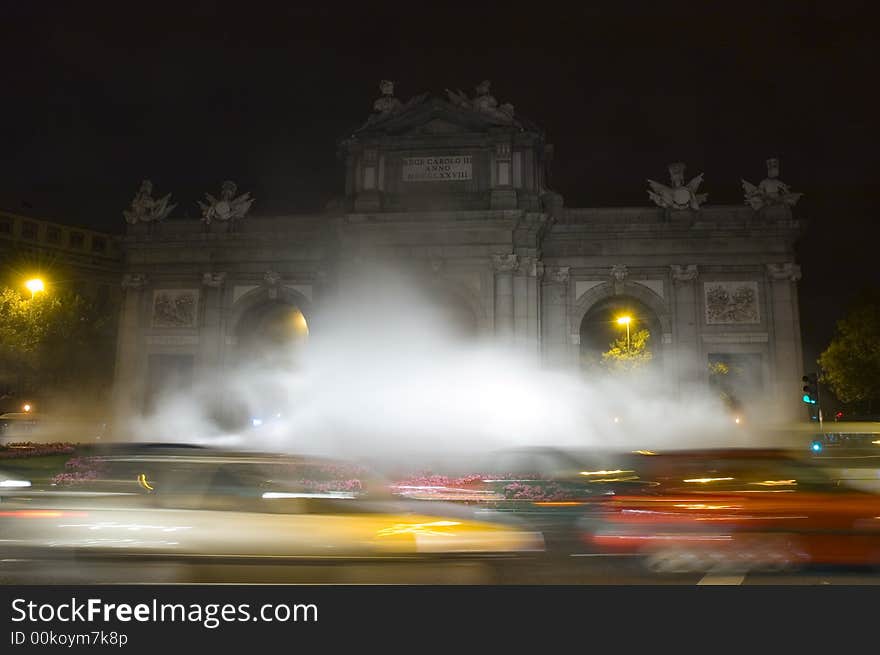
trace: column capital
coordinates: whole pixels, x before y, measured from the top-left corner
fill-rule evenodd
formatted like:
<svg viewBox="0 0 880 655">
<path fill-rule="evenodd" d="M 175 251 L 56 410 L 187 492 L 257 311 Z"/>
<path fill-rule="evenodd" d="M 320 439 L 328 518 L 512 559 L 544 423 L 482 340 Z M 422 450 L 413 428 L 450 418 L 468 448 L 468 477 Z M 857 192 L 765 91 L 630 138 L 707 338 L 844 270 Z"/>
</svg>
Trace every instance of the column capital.
<svg viewBox="0 0 880 655">
<path fill-rule="evenodd" d="M 532 256 L 520 256 L 518 266 L 516 270 L 520 276 L 536 277 L 537 273 L 537 258 Z"/>
<path fill-rule="evenodd" d="M 519 266 L 519 257 L 514 254 L 504 254 L 500 253 L 491 255 L 492 264 L 496 273 L 507 272 L 512 272 Z"/>
<path fill-rule="evenodd" d="M 213 288 L 219 288 L 223 286 L 225 282 L 227 273 L 223 272 L 205 272 L 202 276 L 202 285 Z"/>
<path fill-rule="evenodd" d="M 698 275 L 698 267 L 694 264 L 689 264 L 687 265 L 671 265 L 670 268 L 673 281 L 680 283 L 695 281 Z"/>
<path fill-rule="evenodd" d="M 123 275 L 121 284 L 124 289 L 142 289 L 147 283 L 149 278 L 147 274 L 139 273 L 128 273 Z"/>
<path fill-rule="evenodd" d="M 545 265 L 544 269 L 545 279 L 553 282 L 565 284 L 569 282 L 570 276 L 570 266 L 559 266 Z"/>
<path fill-rule="evenodd" d="M 787 280 L 795 282 L 801 279 L 801 270 L 799 265 L 789 262 L 785 263 L 772 263 L 766 265 L 768 277 L 772 280 L 782 281 Z"/>
</svg>

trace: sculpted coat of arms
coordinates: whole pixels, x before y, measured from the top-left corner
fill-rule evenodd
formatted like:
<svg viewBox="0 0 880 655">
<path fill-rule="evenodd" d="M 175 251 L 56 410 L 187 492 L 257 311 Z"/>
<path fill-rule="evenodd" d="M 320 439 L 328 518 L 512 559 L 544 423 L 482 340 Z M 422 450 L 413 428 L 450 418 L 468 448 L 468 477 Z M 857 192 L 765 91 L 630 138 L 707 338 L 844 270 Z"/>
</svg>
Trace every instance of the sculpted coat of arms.
<svg viewBox="0 0 880 655">
<path fill-rule="evenodd" d="M 146 179 L 141 182 L 140 187 L 128 210 L 123 210 L 123 214 L 127 223 L 132 224 L 143 222 L 152 222 L 164 220 L 177 205 L 169 203 L 171 197 L 170 193 L 158 199 L 152 197 L 153 185 L 150 180 Z"/>
<path fill-rule="evenodd" d="M 668 168 L 671 180 L 671 186 L 667 186 L 650 179 L 646 180 L 651 188 L 648 192 L 649 197 L 659 206 L 664 208 L 681 210 L 686 209 L 698 210 L 701 203 L 706 201 L 708 194 L 704 193 L 696 193 L 703 180 L 703 173 L 691 179 L 685 186 L 684 179 L 685 163 L 677 162 L 670 164 Z"/>
<path fill-rule="evenodd" d="M 208 203 L 198 202 L 202 212 L 202 221 L 208 224 L 215 220 L 226 221 L 231 221 L 244 218 L 254 201 L 249 192 L 236 197 L 237 185 L 231 181 L 225 181 L 222 185 L 219 199 L 208 193 L 205 194 Z"/>
<path fill-rule="evenodd" d="M 799 193 L 792 193 L 787 185 L 778 179 L 780 163 L 777 158 L 771 158 L 766 161 L 767 171 L 767 177 L 756 186 L 743 179 L 742 182 L 746 203 L 756 210 L 773 205 L 781 205 L 794 206 L 803 194 Z"/>
</svg>

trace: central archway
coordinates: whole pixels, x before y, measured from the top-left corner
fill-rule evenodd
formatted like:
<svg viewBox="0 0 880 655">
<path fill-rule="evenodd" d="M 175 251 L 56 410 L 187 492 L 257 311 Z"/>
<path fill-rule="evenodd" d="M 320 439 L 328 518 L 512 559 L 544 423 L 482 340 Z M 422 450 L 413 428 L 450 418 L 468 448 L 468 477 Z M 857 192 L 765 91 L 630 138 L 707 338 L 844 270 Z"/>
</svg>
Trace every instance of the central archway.
<svg viewBox="0 0 880 655">
<path fill-rule="evenodd" d="M 590 306 L 584 314 L 579 325 L 580 363 L 585 370 L 595 370 L 602 365 L 602 354 L 607 352 L 617 343 L 624 343 L 628 331 L 633 344 L 637 342 L 633 338 L 644 330 L 648 331 L 649 336 L 646 347 L 652 357 L 647 365 L 652 370 L 662 365 L 663 345 L 663 326 L 659 316 L 644 302 L 630 294 L 607 296 L 598 300 Z"/>
<path fill-rule="evenodd" d="M 236 327 L 236 353 L 238 361 L 246 360 L 251 363 L 259 363 L 263 361 L 276 359 L 281 354 L 292 355 L 307 342 L 309 334 L 309 326 L 303 311 L 295 304 L 283 300 L 268 299 L 250 307 L 240 318 Z"/>
</svg>

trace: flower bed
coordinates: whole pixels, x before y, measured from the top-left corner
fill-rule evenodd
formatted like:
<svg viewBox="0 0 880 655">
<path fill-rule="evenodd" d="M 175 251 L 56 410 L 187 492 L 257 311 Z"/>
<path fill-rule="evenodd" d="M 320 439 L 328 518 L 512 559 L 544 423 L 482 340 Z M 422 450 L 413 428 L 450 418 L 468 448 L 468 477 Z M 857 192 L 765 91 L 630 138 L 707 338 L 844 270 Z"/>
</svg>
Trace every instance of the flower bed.
<svg viewBox="0 0 880 655">
<path fill-rule="evenodd" d="M 0 446 L 0 459 L 14 459 L 73 453 L 76 447 L 74 444 L 65 442 L 47 443 L 21 442 L 11 443 Z"/>
<path fill-rule="evenodd" d="M 65 463 L 65 471 L 54 476 L 50 480 L 51 484 L 62 486 L 71 485 L 96 480 L 104 472 L 105 468 L 104 462 L 99 457 L 73 457 Z"/>
</svg>

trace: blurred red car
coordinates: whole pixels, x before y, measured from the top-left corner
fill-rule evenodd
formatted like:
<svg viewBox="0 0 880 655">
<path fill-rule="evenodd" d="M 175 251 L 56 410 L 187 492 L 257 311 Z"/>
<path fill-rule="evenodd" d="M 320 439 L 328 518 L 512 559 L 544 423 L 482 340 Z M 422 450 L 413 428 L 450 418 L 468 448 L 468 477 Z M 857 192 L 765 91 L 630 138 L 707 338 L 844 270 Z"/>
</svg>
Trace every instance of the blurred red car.
<svg viewBox="0 0 880 655">
<path fill-rule="evenodd" d="M 652 482 L 645 493 L 622 495 L 592 508 L 592 513 L 581 522 L 582 541 L 601 552 L 644 556 L 649 569 L 671 572 L 722 570 L 784 570 L 811 564 L 872 566 L 880 564 L 880 495 L 866 493 L 837 484 L 819 467 L 786 451 L 734 449 L 678 452 L 633 457 L 630 466 L 639 479 Z"/>
</svg>

